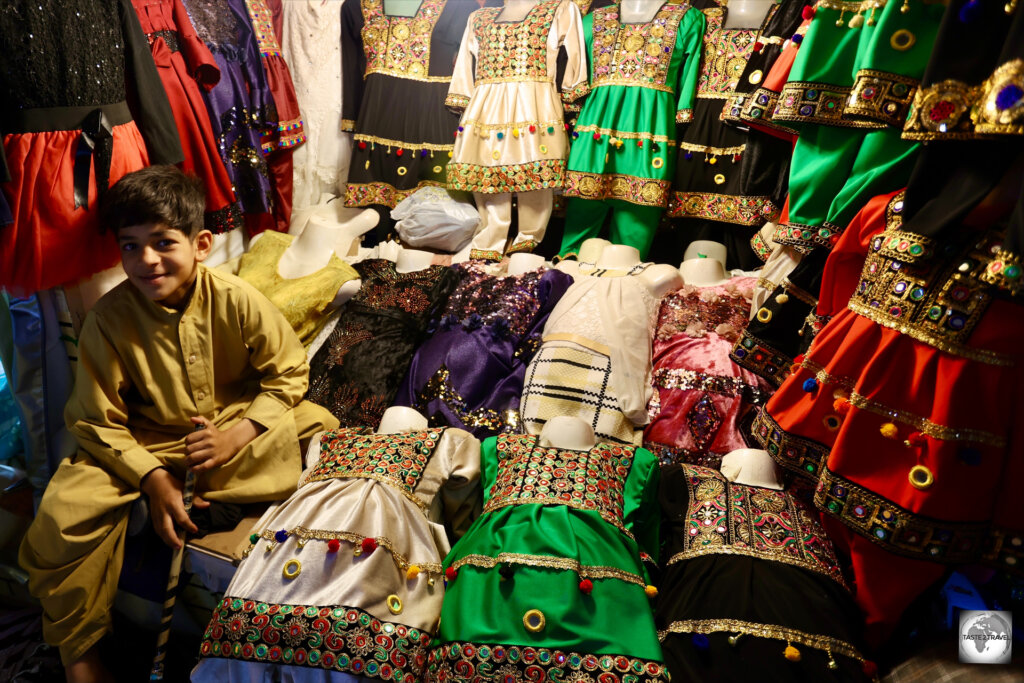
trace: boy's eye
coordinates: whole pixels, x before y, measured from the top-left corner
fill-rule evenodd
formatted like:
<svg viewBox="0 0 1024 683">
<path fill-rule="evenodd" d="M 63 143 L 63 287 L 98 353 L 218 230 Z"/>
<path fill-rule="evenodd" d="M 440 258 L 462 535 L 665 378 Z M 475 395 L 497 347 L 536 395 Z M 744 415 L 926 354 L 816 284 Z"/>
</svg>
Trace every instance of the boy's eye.
<svg viewBox="0 0 1024 683">
<path fill-rule="evenodd" d="M 162 239 L 158 241 L 157 246 L 162 249 L 167 249 L 172 247 L 175 245 L 175 241 L 171 239 Z"/>
<path fill-rule="evenodd" d="M 121 250 L 125 252 L 129 252 L 134 250 L 136 247 L 136 245 L 132 243 L 123 243 L 121 246 Z"/>
</svg>

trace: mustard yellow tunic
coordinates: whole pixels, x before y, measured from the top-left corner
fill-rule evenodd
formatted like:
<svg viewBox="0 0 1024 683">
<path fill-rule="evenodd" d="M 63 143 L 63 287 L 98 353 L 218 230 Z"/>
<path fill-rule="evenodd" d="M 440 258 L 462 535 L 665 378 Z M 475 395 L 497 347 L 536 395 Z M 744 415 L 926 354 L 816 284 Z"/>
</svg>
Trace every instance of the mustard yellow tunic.
<svg viewBox="0 0 1024 683">
<path fill-rule="evenodd" d="M 305 347 L 309 346 L 323 327 L 332 312 L 330 306 L 344 282 L 360 278 L 358 274 L 349 264 L 332 254 L 324 267 L 308 275 L 296 278 L 286 278 L 279 275 L 278 266 L 283 255 L 295 238 L 291 235 L 269 230 L 263 233 L 252 249 L 240 258 L 238 276 L 252 285 L 269 299 L 282 313 Z"/>
<path fill-rule="evenodd" d="M 166 308 L 146 298 L 128 281 L 103 296 L 86 318 L 80 336 L 76 387 L 64 414 L 69 429 L 79 442 L 79 452 L 62 462 L 46 490 L 38 512 L 23 541 L 18 561 L 29 574 L 29 590 L 42 601 L 44 634 L 48 643 L 59 646 L 65 664 L 80 657 L 110 629 L 110 615 L 122 562 L 129 506 L 139 495 L 140 480 L 155 468 L 166 467 L 184 480 L 184 439 L 193 429 L 190 417 L 202 414 L 222 430 L 247 417 L 267 429 L 227 463 L 198 477 L 196 491 L 207 499 L 243 503 L 283 499 L 295 489 L 301 466 L 299 441 L 320 430 L 337 427 L 337 421 L 324 409 L 301 400 L 307 385 L 308 368 L 303 347 L 281 313 L 262 295 L 237 277 L 200 266 L 195 288 L 183 312 Z"/>
</svg>

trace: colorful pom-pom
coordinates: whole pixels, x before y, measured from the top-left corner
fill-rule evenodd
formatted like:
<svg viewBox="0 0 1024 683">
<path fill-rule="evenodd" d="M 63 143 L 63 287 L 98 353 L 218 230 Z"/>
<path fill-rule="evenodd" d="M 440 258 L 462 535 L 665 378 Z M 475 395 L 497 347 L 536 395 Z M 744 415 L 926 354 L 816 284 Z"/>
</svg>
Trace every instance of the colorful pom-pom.
<svg viewBox="0 0 1024 683">
<path fill-rule="evenodd" d="M 536 126 L 532 124 L 529 127 L 529 132 L 531 133 L 535 133 L 536 131 Z"/>
<path fill-rule="evenodd" d="M 870 660 L 865 660 L 862 665 L 862 672 L 867 676 L 872 678 L 876 676 L 878 672 L 878 667 L 876 663 Z"/>
<path fill-rule="evenodd" d="M 657 588 L 652 585 L 647 585 L 645 588 L 645 593 L 649 598 L 653 598 L 657 596 L 658 592 Z"/>
<path fill-rule="evenodd" d="M 396 151 L 396 156 L 400 157 L 403 156 L 404 152 L 405 151 L 401 148 L 398 148 Z"/>
<path fill-rule="evenodd" d="M 579 583 L 579 590 L 586 595 L 590 595 L 593 589 L 593 584 L 590 579 L 584 578 Z"/>
<path fill-rule="evenodd" d="M 788 645 L 784 651 L 784 655 L 787 660 L 793 662 L 799 662 L 801 659 L 801 654 L 799 650 L 792 645 Z"/>
<path fill-rule="evenodd" d="M 808 5 L 803 7 L 801 15 L 804 20 L 808 20 L 812 19 L 815 15 L 815 10 L 813 6 Z"/>
<path fill-rule="evenodd" d="M 890 422 L 882 425 L 879 430 L 882 436 L 889 439 L 894 439 L 898 437 L 899 433 L 899 429 L 895 424 Z"/>
<path fill-rule="evenodd" d="M 686 160 L 692 160 L 693 156 L 692 152 L 688 151 L 687 151 L 684 156 Z"/>
<path fill-rule="evenodd" d="M 814 378 L 807 378 L 802 384 L 802 388 L 804 392 L 811 393 L 818 389 L 818 381 Z"/>
<path fill-rule="evenodd" d="M 335 553 L 340 549 L 341 544 L 340 540 L 335 538 L 336 539 L 330 539 L 327 544 L 328 552 Z"/>
<path fill-rule="evenodd" d="M 549 134 L 553 134 L 554 132 L 554 128 L 553 126 L 549 126 L 547 129 L 547 133 Z M 568 126 L 566 126 L 566 131 L 568 128 Z"/>
<path fill-rule="evenodd" d="M 642 148 L 643 146 L 643 140 L 641 139 L 639 141 L 638 139 L 636 145 L 638 148 Z"/>
<path fill-rule="evenodd" d="M 763 49 L 765 45 L 764 44 L 764 43 L 759 40 L 754 43 L 753 47 L 753 51 L 756 53 L 760 53 Z"/>
<path fill-rule="evenodd" d="M 455 580 L 457 576 L 457 570 L 453 567 L 448 567 L 445 572 L 445 576 L 446 580 L 450 582 Z"/>
<path fill-rule="evenodd" d="M 598 141 L 600 141 L 602 136 L 599 132 L 595 132 L 593 135 L 593 140 Z"/>
<path fill-rule="evenodd" d="M 368 554 L 372 553 L 378 546 L 376 540 L 372 538 L 364 538 L 361 542 L 360 547 L 362 551 Z"/>
<path fill-rule="evenodd" d="M 420 569 L 417 565 L 411 564 L 407 569 L 406 573 L 407 579 L 411 580 L 416 578 L 420 573 Z"/>
<path fill-rule="evenodd" d="M 361 150 L 365 150 L 367 146 L 366 142 L 364 141 L 359 141 L 358 144 L 358 148 Z"/>
<path fill-rule="evenodd" d="M 775 301 L 780 304 L 786 304 L 789 300 L 789 296 L 785 293 L 781 293 L 775 297 Z"/>
<path fill-rule="evenodd" d="M 791 38 L 792 43 L 796 44 L 797 45 L 801 44 L 803 40 L 803 35 L 799 34 L 794 34 Z"/>
<path fill-rule="evenodd" d="M 969 0 L 959 11 L 958 16 L 960 23 L 971 23 L 980 15 L 981 4 L 980 0 Z"/>
<path fill-rule="evenodd" d="M 705 652 L 709 650 L 710 646 L 710 642 L 708 638 L 705 634 L 699 634 L 694 634 L 691 638 L 693 644 L 699 651 Z"/>
<path fill-rule="evenodd" d="M 848 414 L 852 406 L 849 400 L 845 398 L 837 398 L 833 403 L 833 407 L 836 412 L 843 415 Z"/>
<path fill-rule="evenodd" d="M 518 128 L 513 128 L 512 133 L 514 138 L 518 138 L 520 136 L 520 132 Z"/>
<path fill-rule="evenodd" d="M 279 543 L 284 543 L 290 535 L 287 530 L 282 529 L 275 532 L 274 536 L 275 540 Z"/>
<path fill-rule="evenodd" d="M 504 137 L 504 133 L 501 131 L 500 131 L 496 133 L 496 137 L 498 140 L 502 140 Z"/>
<path fill-rule="evenodd" d="M 421 158 L 425 158 L 427 157 L 429 152 L 428 151 L 427 149 L 422 149 L 420 153 Z"/>
<path fill-rule="evenodd" d="M 254 533 L 250 535 L 249 539 L 251 544 L 256 544 L 260 538 L 259 534 Z"/>
<path fill-rule="evenodd" d="M 457 132 L 462 132 L 464 131 L 464 127 L 460 125 L 457 130 L 459 131 Z"/>
</svg>

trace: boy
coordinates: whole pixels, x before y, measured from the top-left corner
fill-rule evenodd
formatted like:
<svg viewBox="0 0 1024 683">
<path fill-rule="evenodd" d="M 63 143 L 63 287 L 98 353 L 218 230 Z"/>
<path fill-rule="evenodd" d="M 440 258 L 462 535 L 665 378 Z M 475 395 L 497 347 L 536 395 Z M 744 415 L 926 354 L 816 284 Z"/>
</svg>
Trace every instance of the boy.
<svg viewBox="0 0 1024 683">
<path fill-rule="evenodd" d="M 154 166 L 126 175 L 103 196 L 100 224 L 116 232 L 127 280 L 102 297 L 86 318 L 79 339 L 78 376 L 64 418 L 81 446 L 74 456 L 62 462 L 46 490 L 37 515 L 20 548 L 20 564 L 30 574 L 29 589 L 43 603 L 45 640 L 59 646 L 68 681 L 108 680 L 95 644 L 110 628 L 110 614 L 121 568 L 129 508 L 142 492 L 148 496 L 154 529 L 169 546 L 179 546 L 176 525 L 191 533 L 197 530 L 184 512 L 182 489 L 187 468 L 197 472 L 196 492 L 207 500 L 243 503 L 284 499 L 295 488 L 301 468 L 300 448 L 315 432 L 339 426 L 327 410 L 301 399 L 307 388 L 308 368 L 303 347 L 281 313 L 264 296 L 239 279 L 201 266 L 211 248 L 212 234 L 203 228 L 204 196 L 201 183 L 171 166 Z"/>
</svg>

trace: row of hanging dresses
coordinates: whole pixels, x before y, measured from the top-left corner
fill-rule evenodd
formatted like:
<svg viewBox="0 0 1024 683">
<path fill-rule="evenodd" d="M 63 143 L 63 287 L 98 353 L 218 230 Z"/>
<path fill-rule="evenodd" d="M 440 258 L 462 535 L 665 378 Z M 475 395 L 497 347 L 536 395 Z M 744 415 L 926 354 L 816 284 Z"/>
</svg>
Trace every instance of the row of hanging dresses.
<svg viewBox="0 0 1024 683">
<path fill-rule="evenodd" d="M 385 409 L 391 406 L 416 350 L 425 338 L 428 324 L 442 309 L 459 280 L 459 274 L 448 266 L 434 265 L 422 270 L 405 273 L 397 271 L 394 262 L 382 259 L 362 261 L 354 267 L 361 280 L 360 290 L 342 307 L 336 327 L 310 361 L 310 381 L 307 398 L 331 411 L 344 427 L 377 427 Z"/>
<path fill-rule="evenodd" d="M 0 285 L 15 295 L 75 283 L 116 264 L 120 256 L 112 233 L 99 231 L 96 206 L 106 188 L 125 174 L 153 163 L 179 163 L 183 157 L 173 116 L 133 7 L 127 0 L 82 1 L 16 0 L 0 6 L 0 35 L 4 35 L 5 49 L 0 52 L 0 89 L 5 94 L 0 110 L 0 131 L 3 135 L 3 153 L 0 157 L 0 181 L 13 221 L 0 231 Z"/>
<path fill-rule="evenodd" d="M 573 281 L 570 276 L 556 269 L 540 269 L 516 275 L 491 275 L 482 261 L 469 261 L 452 267 L 462 273 L 459 284 L 449 299 L 435 331 L 417 350 L 394 401 L 395 405 L 414 407 L 435 426 L 453 426 L 469 431 L 479 438 L 518 430 L 518 410 L 527 366 L 540 344 L 542 331 L 550 313 Z"/>
<path fill-rule="evenodd" d="M 749 250 L 749 238 L 766 221 L 772 219 L 777 209 L 763 194 L 753 195 L 754 188 L 742 187 L 739 163 L 745 150 L 746 133 L 721 122 L 723 103 L 732 95 L 752 51 L 759 28 L 725 28 L 727 9 L 720 0 L 696 0 L 692 5 L 703 12 L 706 18 L 699 78 L 692 118 L 684 128 L 674 166 L 673 196 L 667 213 L 673 220 L 670 227 L 663 227 L 654 238 L 653 247 L 655 253 L 682 254 L 691 241 L 703 239 L 724 243 L 729 251 L 727 267 L 749 269 L 759 265 Z M 776 12 L 778 5 L 772 5 L 770 13 Z"/>
<path fill-rule="evenodd" d="M 645 260 L 659 220 L 668 203 L 676 153 L 676 124 L 691 121 L 697 84 L 700 48 L 705 26 L 703 14 L 684 3 L 666 2 L 647 23 L 633 24 L 622 21 L 618 3 L 595 11 L 584 19 L 584 36 L 588 58 L 591 94 L 586 97 L 574 127 L 564 194 L 568 198 L 565 235 L 559 253 L 564 257 L 577 252 L 584 239 L 598 236 L 610 210 L 611 214 L 610 238 L 613 243 L 635 246 Z"/>
<path fill-rule="evenodd" d="M 342 86 L 342 131 L 352 131 L 354 144 L 345 198 L 346 207 L 374 207 L 382 217 L 366 244 L 376 243 L 393 233 L 389 210 L 421 186 L 446 184 L 445 170 L 453 148 L 453 136 L 458 126 L 458 117 L 444 106 L 461 38 L 471 12 L 479 7 L 476 2 L 456 0 L 423 0 L 413 17 L 387 15 L 383 0 L 346 1 L 341 10 Z"/>
<path fill-rule="evenodd" d="M 267 163 L 261 144 L 263 132 L 277 126 L 277 113 L 260 57 L 259 48 L 244 0 L 182 0 L 199 37 L 208 47 L 221 74 L 220 80 L 204 94 L 218 148 L 244 214 L 247 229 L 252 235 L 269 226 L 267 215 L 273 212 L 273 188 Z"/>
<path fill-rule="evenodd" d="M 1024 247 L 1024 184 L 1019 163 L 1024 145 L 1024 13 L 1020 7 L 976 4 L 958 0 L 948 5 L 922 87 L 915 95 L 904 136 L 928 140 L 905 191 L 881 195 L 870 201 L 838 241 L 824 271 L 818 313 L 832 317 L 754 423 L 754 434 L 780 465 L 811 486 L 831 536 L 850 554 L 857 598 L 875 643 L 886 637 L 909 604 L 955 564 L 985 563 L 1015 574 L 1024 566 L 1024 507 L 1010 489 L 1021 476 L 1020 401 L 1012 398 L 1021 378 L 1021 251 Z"/>
<path fill-rule="evenodd" d="M 450 549 L 449 537 L 460 537 L 479 510 L 480 443 L 461 429 L 437 429 L 401 434 L 376 434 L 364 427 L 326 431 L 296 490 L 286 501 L 270 508 L 255 525 L 247 551 L 205 631 L 200 651 L 202 658 L 191 674 L 193 683 L 285 680 L 294 683 L 371 680 L 421 681 L 445 592 L 441 562 Z"/>
<path fill-rule="evenodd" d="M 184 172 L 197 175 L 203 182 L 206 195 L 205 228 L 217 235 L 242 226 L 242 217 L 231 182 L 221 158 L 202 92 L 215 86 L 220 81 L 220 70 L 209 49 L 199 38 L 181 0 L 133 0 L 132 4 L 149 43 L 154 62 L 171 107 L 185 159 L 179 166 Z"/>
<path fill-rule="evenodd" d="M 483 512 L 444 560 L 447 588 L 436 638 L 430 649 L 424 681 L 507 680 L 559 680 L 656 683 L 669 680 L 648 602 L 656 592 L 648 579 L 644 559 L 657 552 L 659 531 L 657 497 L 659 469 L 654 456 L 641 448 L 600 443 L 583 452 L 542 446 L 537 435 L 501 435 L 485 440 L 481 452 L 481 481 L 485 493 Z M 628 628 L 623 628 L 623 615 L 628 615 Z"/>
<path fill-rule="evenodd" d="M 638 446 L 643 433 L 638 431 L 647 421 L 647 406 L 652 394 L 650 383 L 651 361 L 651 340 L 659 303 L 640 276 L 650 264 L 640 264 L 627 272 L 602 269 L 583 269 L 552 311 L 544 327 L 541 346 L 527 368 L 520 408 L 524 432 L 538 435 L 548 420 L 556 416 L 576 416 L 592 426 L 598 442 Z"/>
</svg>

